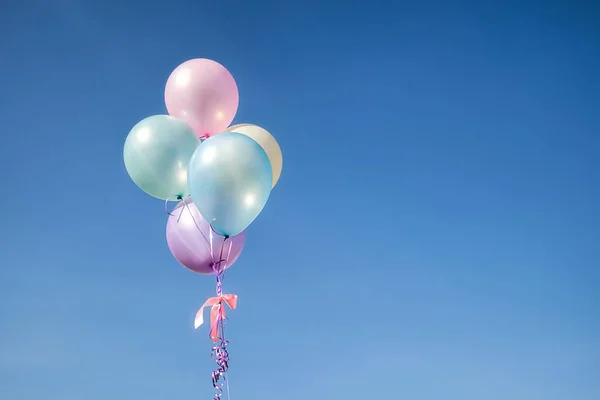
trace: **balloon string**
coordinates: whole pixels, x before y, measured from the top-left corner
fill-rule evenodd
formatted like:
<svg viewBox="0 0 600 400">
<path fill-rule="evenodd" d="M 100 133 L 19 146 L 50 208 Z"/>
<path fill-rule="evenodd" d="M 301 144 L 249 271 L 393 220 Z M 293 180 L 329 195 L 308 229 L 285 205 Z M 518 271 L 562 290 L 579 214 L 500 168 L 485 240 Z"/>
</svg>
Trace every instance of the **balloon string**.
<svg viewBox="0 0 600 400">
<path fill-rule="evenodd" d="M 215 325 L 218 331 L 219 340 L 216 345 L 212 347 L 211 357 L 215 360 L 217 367 L 211 374 L 211 378 L 213 386 L 216 391 L 213 400 L 221 400 L 225 386 L 227 396 L 227 400 L 230 400 L 230 389 L 228 376 L 229 360 L 229 353 L 227 349 L 229 343 L 225 338 L 224 324 L 226 319 L 223 315 L 223 305 L 219 303 Z M 209 247 L 210 252 L 213 262 L 212 266 L 216 279 L 216 293 L 219 298 L 223 293 L 222 285 L 225 269 L 227 268 L 233 244 L 227 235 L 222 242 L 220 248 L 218 261 L 215 261 L 214 254 L 213 229 L 211 224 L 208 239 L 200 228 L 187 202 L 183 201 L 183 205 L 177 218 L 177 223 L 179 223 L 184 211 L 184 207 L 189 213 L 193 221 L 195 226 L 202 236 Z M 167 209 L 170 198 L 165 201 L 165 211 L 170 217 L 175 215 Z M 223 258 L 223 254 L 226 241 L 229 245 L 225 259 Z M 177 200 L 182 201 L 183 197 L 178 195 Z"/>
<path fill-rule="evenodd" d="M 209 232 L 209 247 L 210 251 L 211 259 L 214 263 L 214 254 L 213 236 L 213 232 L 212 227 L 210 227 Z M 214 264 L 213 265 L 213 270 L 214 268 Z M 216 275 L 216 272 L 215 273 Z"/>
<path fill-rule="evenodd" d="M 171 201 L 171 196 L 166 199 L 164 204 L 165 212 L 170 216 L 174 215 L 169 211 L 168 206 L 169 201 Z M 183 200 L 183 196 L 179 195 L 178 195 L 174 198 L 179 201 Z"/>
<path fill-rule="evenodd" d="M 217 367 L 211 374 L 212 385 L 216 391 L 213 400 L 221 400 L 225 387 L 227 395 L 227 400 L 230 400 L 230 391 L 229 382 L 227 374 L 229 366 L 229 353 L 227 349 L 229 342 L 225 339 L 224 324 L 226 319 L 223 315 L 223 305 L 219 303 L 215 324 L 218 331 L 218 340 L 216 345 L 212 347 L 211 356 L 215 360 Z M 212 225 L 210 225 L 209 238 L 207 238 L 200 228 L 187 202 L 183 201 L 183 205 L 177 218 L 177 223 L 179 223 L 185 208 L 189 213 L 193 221 L 196 228 L 200 233 L 209 247 L 211 258 L 213 261 L 212 265 L 216 280 L 216 293 L 218 297 L 222 296 L 223 292 L 222 286 L 224 273 L 229 261 L 233 244 L 226 235 L 220 246 L 219 257 L 215 262 L 214 245 L 214 238 Z M 165 211 L 170 217 L 175 215 L 168 210 L 167 206 L 169 199 L 165 200 Z M 223 258 L 226 241 L 229 245 L 225 259 Z M 176 196 L 179 201 L 183 200 L 183 196 Z M 214 325 L 209 332 L 214 332 Z"/>
<path fill-rule="evenodd" d="M 215 324 L 219 334 L 219 339 L 217 343 L 212 349 L 211 355 L 217 364 L 217 368 L 213 371 L 211 375 L 213 387 L 216 391 L 213 400 L 221 400 L 224 384 L 227 392 L 227 399 L 230 400 L 230 393 L 227 373 L 229 366 L 229 353 L 227 349 L 229 342 L 225 339 L 223 309 L 223 305 L 219 303 L 218 313 Z M 216 293 L 219 297 L 223 295 L 222 285 L 223 277 L 229 258 L 231 252 L 232 244 L 227 236 L 221 244 L 219 260 L 213 263 L 213 268 L 216 279 Z M 226 241 L 230 243 L 229 249 L 226 258 L 223 260 L 223 253 Z M 212 240 L 212 231 L 211 233 L 211 242 Z"/>
<path fill-rule="evenodd" d="M 197 230 L 201 234 L 207 245 L 211 246 L 211 256 L 212 254 L 212 245 L 207 238 L 205 234 L 204 234 L 192 212 L 188 203 L 184 201 L 182 201 L 183 205 L 177 219 L 178 224 L 183 214 L 184 207 L 188 211 L 191 218 Z M 165 212 L 170 216 L 174 216 L 173 212 L 169 211 L 168 207 L 168 203 L 171 199 L 169 197 L 165 202 Z M 182 196 L 178 195 L 176 200 L 183 200 Z"/>
<path fill-rule="evenodd" d="M 184 203 L 184 204 L 190 215 L 197 229 L 200 233 L 204 239 L 206 243 L 210 245 L 210 243 L 208 239 L 207 239 L 205 235 L 200 228 L 192 212 L 189 207 L 189 204 L 185 202 Z"/>
</svg>

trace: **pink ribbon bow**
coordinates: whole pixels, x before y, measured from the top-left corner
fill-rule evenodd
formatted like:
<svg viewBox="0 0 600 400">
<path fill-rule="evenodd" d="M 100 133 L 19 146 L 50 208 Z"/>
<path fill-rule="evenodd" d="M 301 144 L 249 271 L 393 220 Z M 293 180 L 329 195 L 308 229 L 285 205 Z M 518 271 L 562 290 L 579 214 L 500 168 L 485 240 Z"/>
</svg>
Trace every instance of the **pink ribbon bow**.
<svg viewBox="0 0 600 400">
<path fill-rule="evenodd" d="M 210 326 L 211 324 L 210 337 L 216 343 L 220 338 L 218 322 L 226 317 L 225 308 L 222 303 L 227 304 L 232 309 L 236 309 L 238 296 L 234 294 L 225 294 L 223 295 L 209 298 L 198 311 L 195 318 L 194 325 L 196 329 L 202 325 L 204 321 L 203 317 L 204 307 L 212 306 L 210 314 Z"/>
</svg>

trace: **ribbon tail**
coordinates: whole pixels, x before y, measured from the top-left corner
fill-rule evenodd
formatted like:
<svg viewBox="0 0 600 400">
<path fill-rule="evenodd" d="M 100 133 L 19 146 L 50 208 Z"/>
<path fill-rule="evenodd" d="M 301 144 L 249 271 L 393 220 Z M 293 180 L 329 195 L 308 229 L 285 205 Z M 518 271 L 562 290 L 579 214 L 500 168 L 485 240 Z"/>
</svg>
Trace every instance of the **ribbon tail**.
<svg viewBox="0 0 600 400">
<path fill-rule="evenodd" d="M 204 322 L 203 316 L 204 308 L 206 307 L 202 306 L 197 313 L 195 317 L 194 324 L 194 329 L 198 329 Z"/>
<path fill-rule="evenodd" d="M 194 322 L 194 328 L 197 329 L 204 323 L 204 320 L 203 315 L 205 307 L 213 305 L 213 306 L 220 300 L 217 298 L 209 298 L 198 311 L 195 317 Z"/>
</svg>

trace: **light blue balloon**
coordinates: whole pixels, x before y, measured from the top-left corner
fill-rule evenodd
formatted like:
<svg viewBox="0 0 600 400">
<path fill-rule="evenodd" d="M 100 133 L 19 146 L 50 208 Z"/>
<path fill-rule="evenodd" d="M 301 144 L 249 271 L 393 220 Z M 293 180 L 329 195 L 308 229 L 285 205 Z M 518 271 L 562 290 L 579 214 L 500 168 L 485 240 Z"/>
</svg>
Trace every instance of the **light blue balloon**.
<svg viewBox="0 0 600 400">
<path fill-rule="evenodd" d="M 224 236 L 235 236 L 247 228 L 260 213 L 266 204 L 272 188 L 272 169 L 267 155 L 261 146 L 248 136 L 234 132 L 225 132 L 212 137 L 202 142 L 193 155 L 189 165 L 188 178 L 191 196 L 194 203 L 204 218 L 211 223 L 215 231 Z"/>
<path fill-rule="evenodd" d="M 187 180 L 187 172 L 190 160 L 200 141 L 190 126 L 182 120 L 166 115 L 154 115 L 143 120 L 136 124 L 127 136 L 124 147 L 124 160 L 127 171 L 132 180 L 145 192 L 159 199 L 175 201 L 179 197 L 183 198 L 189 195 Z"/>
</svg>

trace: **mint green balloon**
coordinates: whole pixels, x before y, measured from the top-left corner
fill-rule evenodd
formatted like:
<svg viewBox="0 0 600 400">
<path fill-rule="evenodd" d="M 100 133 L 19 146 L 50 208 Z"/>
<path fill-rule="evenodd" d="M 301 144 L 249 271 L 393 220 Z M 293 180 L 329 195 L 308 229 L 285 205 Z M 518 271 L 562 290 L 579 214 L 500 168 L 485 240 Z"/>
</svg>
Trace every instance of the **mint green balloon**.
<svg viewBox="0 0 600 400">
<path fill-rule="evenodd" d="M 143 120 L 136 124 L 127 136 L 124 147 L 124 161 L 127 172 L 136 185 L 148 194 L 161 199 L 174 201 L 189 195 L 187 179 L 187 171 L 190 160 L 200 141 L 190 126 L 182 120 L 166 115 L 154 115 Z"/>
</svg>

